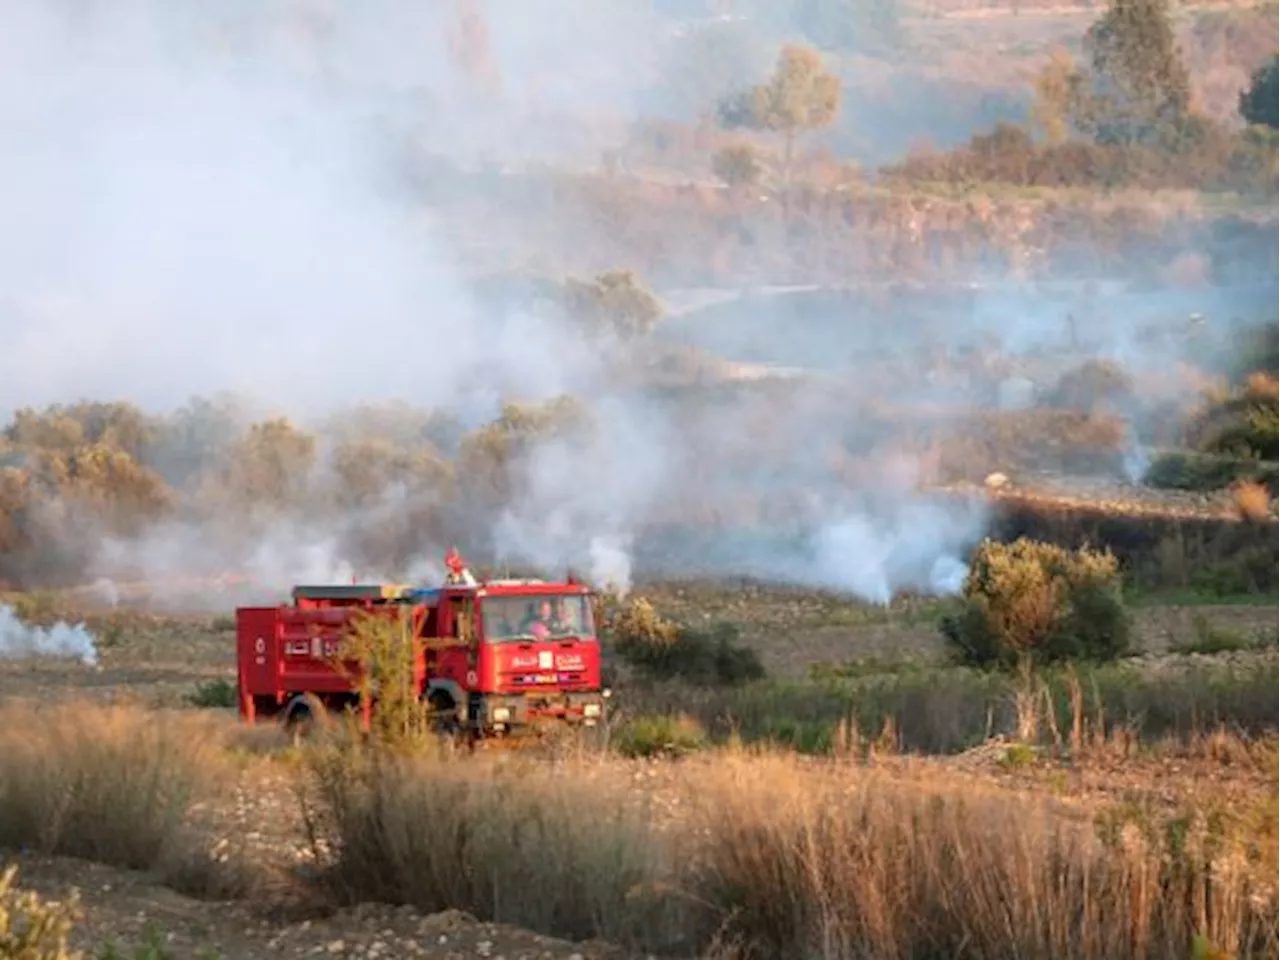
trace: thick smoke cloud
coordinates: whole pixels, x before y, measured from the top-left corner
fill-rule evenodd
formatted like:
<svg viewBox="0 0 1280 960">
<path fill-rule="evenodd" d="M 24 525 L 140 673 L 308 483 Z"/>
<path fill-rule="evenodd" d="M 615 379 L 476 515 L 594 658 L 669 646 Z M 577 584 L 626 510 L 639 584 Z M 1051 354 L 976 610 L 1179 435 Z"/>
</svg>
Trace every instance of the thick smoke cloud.
<svg viewBox="0 0 1280 960">
<path fill-rule="evenodd" d="M 191 394 L 230 390 L 294 414 L 311 414 L 352 401 L 404 397 L 428 406 L 453 399 L 481 365 L 494 388 L 514 376 L 531 392 L 565 390 L 555 365 L 538 362 L 557 345 L 548 331 L 527 328 L 512 336 L 508 318 L 478 318 L 460 288 L 457 265 L 424 216 L 399 195 L 370 121 L 369 95 L 353 83 L 335 88 L 290 63 L 285 41 L 305 42 L 302 25 L 260 16 L 238 20 L 165 4 L 135 2 L 117 5 L 6 5 L 3 56 L 8 80 L 0 94 L 0 120 L 9 134 L 0 166 L 0 195 L 8 215 L 0 240 L 0 313 L 6 348 L 0 364 L 0 409 L 80 397 L 118 397 L 150 406 L 175 406 Z M 344 42 L 332 54 L 338 70 L 363 53 L 368 67 L 381 67 L 363 14 L 336 24 Z M 428 62 L 432 34 L 425 23 L 418 32 Z M 448 364 L 436 360 L 447 343 Z"/>
<path fill-rule="evenodd" d="M 861 402 L 881 398 L 998 404 L 972 390 L 861 375 L 861 357 L 912 348 L 894 313 L 824 334 L 795 358 L 798 324 L 756 323 L 751 359 L 826 367 L 826 375 L 797 383 L 783 399 L 729 399 L 691 412 L 619 379 L 618 345 L 603 347 L 551 312 L 497 307 L 472 296 L 470 249 L 400 175 L 406 143 L 467 164 L 545 159 L 577 168 L 597 163 L 600 145 L 582 130 L 600 117 L 624 118 L 653 91 L 665 36 L 662 23 L 624 3 L 493 3 L 484 5 L 486 35 L 465 37 L 452 5 L 397 2 L 174 5 L 151 0 L 110 3 L 5 4 L 0 15 L 0 120 L 8 139 L 0 160 L 0 343 L 0 411 L 79 398 L 132 400 L 151 410 L 172 409 L 192 395 L 231 391 L 249 399 L 253 413 L 282 412 L 309 423 L 353 404 L 398 399 L 423 408 L 452 407 L 466 427 L 494 417 L 503 399 L 579 395 L 605 429 L 536 447 L 523 465 L 523 493 L 494 514 L 470 517 L 463 530 L 491 540 L 496 559 L 586 569 L 598 580 L 630 585 L 646 531 L 692 502 L 711 515 L 746 493 L 797 503 L 788 519 L 761 517 L 758 540 L 725 529 L 682 556 L 649 557 L 654 568 L 769 576 L 846 590 L 882 602 L 896 589 L 954 590 L 967 549 L 986 527 L 982 509 L 929 501 L 889 465 L 851 475 L 825 458 L 859 428 Z M 100 545 L 98 572 L 109 577 L 129 567 L 155 576 L 185 565 L 232 568 L 277 583 L 358 576 L 436 575 L 440 544 L 424 542 L 418 569 L 362 570 L 343 551 L 344 534 L 376 514 L 384 522 L 405 506 L 390 489 L 384 503 L 336 524 L 292 516 L 269 525 L 246 553 L 221 536 L 216 522 L 170 524 Z M 944 345 L 954 349 L 988 336 L 1019 352 L 1054 348 L 1067 337 L 1058 306 L 984 293 L 966 321 L 951 319 Z M 1147 345 L 1104 325 L 1083 330 L 1099 355 L 1152 357 Z M 468 237 L 500 240 L 504 223 L 467 224 Z M 870 461 L 887 454 L 872 437 L 864 447 Z M 566 247 L 580 225 L 565 217 Z"/>
</svg>

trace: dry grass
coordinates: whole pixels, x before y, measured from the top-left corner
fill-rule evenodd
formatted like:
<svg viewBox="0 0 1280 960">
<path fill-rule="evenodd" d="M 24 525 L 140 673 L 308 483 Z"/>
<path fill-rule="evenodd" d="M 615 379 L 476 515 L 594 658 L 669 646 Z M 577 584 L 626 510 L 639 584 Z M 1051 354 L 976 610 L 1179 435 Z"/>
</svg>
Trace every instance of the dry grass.
<svg viewBox="0 0 1280 960">
<path fill-rule="evenodd" d="M 409 903 L 429 912 L 449 908 L 576 939 L 600 938 L 661 954 L 764 958 L 1019 956 L 1082 958 L 1187 956 L 1196 935 L 1236 957 L 1275 954 L 1276 740 L 1246 742 L 1223 730 L 1153 752 L 1138 765 L 1129 747 L 1098 739 L 1080 709 L 1080 730 L 1068 730 L 1072 775 L 1105 774 L 1113 762 L 1118 784 L 1143 764 L 1166 763 L 1179 769 L 1178 781 L 1218 785 L 1194 791 L 1134 780 L 1119 802 L 1004 787 L 960 763 L 882 757 L 874 763 L 808 761 L 791 755 L 728 749 L 666 763 L 631 762 L 600 754 L 464 756 L 435 748 L 393 753 L 360 745 L 337 734 L 304 750 L 307 766 L 285 765 L 304 795 L 325 889 L 345 902 Z M 199 813 L 214 799 L 225 750 L 269 749 L 258 737 L 239 737 L 216 717 L 70 705 L 58 710 L 0 710 L 0 846 L 34 845 L 45 851 L 151 870 L 184 886 L 209 840 Z M 1064 775 L 1030 751 L 1025 765 L 1000 775 L 1024 783 Z M 1228 789 L 1212 771 L 1245 771 L 1245 789 Z"/>
<path fill-rule="evenodd" d="M 154 870 L 188 893 L 210 894 L 233 893 L 243 880 L 207 854 L 191 818 L 196 805 L 215 793 L 221 756 L 217 720 L 191 713 L 180 715 L 70 701 L 50 706 L 8 706 L 0 711 L 0 846 L 34 849 L 42 853 L 76 857 L 132 869 Z"/>
<path fill-rule="evenodd" d="M 69 950 L 68 940 L 73 925 L 79 915 L 79 908 L 74 899 L 67 903 L 46 900 L 34 892 L 22 890 L 17 885 L 17 866 L 11 866 L 0 872 L 0 960 L 81 960 L 83 954 Z"/>
<path fill-rule="evenodd" d="M 1266 486 L 1260 483 L 1251 481 L 1244 481 L 1236 484 L 1231 488 L 1232 499 L 1238 513 L 1243 520 L 1258 523 L 1263 523 L 1271 519 L 1271 496 Z"/>
<path fill-rule="evenodd" d="M 702 788 L 710 831 L 700 885 L 704 896 L 735 911 L 740 940 L 765 946 L 769 956 L 1045 956 L 1082 958 L 1185 955 L 1195 932 L 1239 956 L 1275 943 L 1275 919 L 1251 905 L 1249 881 L 1217 864 L 1208 869 L 1196 868 L 1190 855 L 1181 860 L 1156 836 L 1138 836 L 1151 824 L 1140 824 L 1116 837 L 1098 836 L 1089 822 L 1072 821 L 1046 799 L 1028 799 L 952 784 L 906 785 L 871 777 L 814 776 L 798 784 L 788 760 L 728 762 L 708 777 Z"/>
<path fill-rule="evenodd" d="M 653 826 L 644 811 L 626 804 L 627 782 L 599 777 L 584 790 L 582 771 L 561 771 L 527 762 L 509 766 L 451 760 L 443 756 L 393 757 L 330 744 L 312 756 L 317 785 L 313 808 L 318 832 L 337 853 L 329 879 L 340 898 L 353 902 L 373 900 L 412 904 L 425 912 L 457 907 L 482 917 L 576 939 L 600 936 L 613 941 L 635 942 L 659 934 L 661 909 L 637 894 L 645 884 L 670 872 L 653 842 Z"/>
<path fill-rule="evenodd" d="M 602 936 L 652 951 L 759 957 L 1049 956 L 1079 958 L 1186 956 L 1196 934 L 1239 957 L 1276 949 L 1275 898 L 1243 841 L 1192 812 L 1174 821 L 1122 809 L 1100 825 L 1049 798 L 998 791 L 955 777 L 906 779 L 856 766 L 806 764 L 793 757 L 728 751 L 663 768 L 670 781 L 661 817 L 629 783 L 645 769 L 609 760 L 572 759 L 557 766 L 439 759 L 392 760 L 330 752 L 315 766 L 335 856 L 331 876 L 347 899 L 375 897 L 432 909 L 451 906 L 556 933 Z"/>
</svg>

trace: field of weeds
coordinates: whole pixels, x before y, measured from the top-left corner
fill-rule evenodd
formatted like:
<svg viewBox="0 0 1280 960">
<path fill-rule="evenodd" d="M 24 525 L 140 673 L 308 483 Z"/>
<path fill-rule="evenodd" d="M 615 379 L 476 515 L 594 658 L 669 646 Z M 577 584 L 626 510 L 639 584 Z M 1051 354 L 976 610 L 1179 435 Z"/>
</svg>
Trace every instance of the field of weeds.
<svg viewBox="0 0 1280 960">
<path fill-rule="evenodd" d="M 1155 743 L 1123 760 L 1127 788 L 1122 799 L 1090 793 L 1082 784 L 1117 759 L 1103 744 L 1068 757 L 974 754 L 946 762 L 881 754 L 870 760 L 820 761 L 732 747 L 676 762 L 629 761 L 607 753 L 563 749 L 547 755 L 457 756 L 429 746 L 393 751 L 360 746 L 338 735 L 296 749 L 203 714 L 81 705 L 32 712 L 8 707 L 0 719 L 0 840 L 46 878 L 56 858 L 73 857 L 130 870 L 193 896 L 254 904 L 255 925 L 271 915 L 276 926 L 262 938 L 306 952 L 297 910 L 322 925 L 341 908 L 371 900 L 412 909 L 418 917 L 457 910 L 478 922 L 629 952 L 687 957 L 1188 956 L 1198 941 L 1233 957 L 1276 955 L 1276 742 L 1219 734 L 1179 745 Z M 225 950 L 218 937 L 244 952 L 255 943 L 254 923 L 232 933 L 210 923 L 206 947 Z M 350 933 L 332 953 L 360 953 L 361 935 Z M 1162 780 L 1154 772 L 1171 763 L 1183 776 Z"/>
<path fill-rule="evenodd" d="M 607 645 L 616 676 L 616 705 L 604 738 L 551 740 L 514 752 L 466 754 L 429 740 L 378 746 L 351 738 L 338 723 L 298 746 L 272 726 L 244 727 L 234 717 L 233 621 L 227 616 L 116 611 L 77 614 L 74 595 L 53 592 L 9 598 L 32 621 L 82 620 L 100 640 L 95 666 L 42 657 L 0 664 L 0 859 L 18 864 L 17 883 L 53 902 L 80 891 L 72 943 L 100 952 L 109 940 L 146 957 L 378 956 L 831 958 L 1042 955 L 1071 957 L 1276 956 L 1277 946 L 1277 664 L 1274 597 L 1225 604 L 1133 593 L 1133 648 L 1113 663 L 1049 665 L 1026 677 L 947 662 L 938 623 L 958 602 L 904 596 L 882 609 L 832 594 L 770 586 L 689 581 L 639 585 L 657 615 L 728 635 L 760 654 L 766 675 L 735 684 L 646 677 Z"/>
</svg>

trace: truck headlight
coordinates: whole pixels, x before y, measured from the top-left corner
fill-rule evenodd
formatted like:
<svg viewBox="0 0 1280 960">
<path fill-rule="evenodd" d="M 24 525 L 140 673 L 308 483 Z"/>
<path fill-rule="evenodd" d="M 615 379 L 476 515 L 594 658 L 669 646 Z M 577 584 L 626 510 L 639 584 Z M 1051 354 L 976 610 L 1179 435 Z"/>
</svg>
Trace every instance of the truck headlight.
<svg viewBox="0 0 1280 960">
<path fill-rule="evenodd" d="M 601 712 L 601 705 L 597 703 L 586 703 L 583 708 L 583 716 L 590 718 L 599 717 Z"/>
<path fill-rule="evenodd" d="M 492 718 L 494 722 L 507 722 L 510 718 L 510 709 L 504 706 L 500 706 L 493 709 L 492 714 Z"/>
</svg>

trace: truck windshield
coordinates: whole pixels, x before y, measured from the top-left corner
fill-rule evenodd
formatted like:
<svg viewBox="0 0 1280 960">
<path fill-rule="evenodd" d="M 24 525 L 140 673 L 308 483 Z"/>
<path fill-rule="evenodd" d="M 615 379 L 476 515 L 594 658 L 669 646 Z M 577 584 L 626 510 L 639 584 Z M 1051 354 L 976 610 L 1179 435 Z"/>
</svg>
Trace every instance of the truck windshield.
<svg viewBox="0 0 1280 960">
<path fill-rule="evenodd" d="M 485 637 L 490 642 L 524 642 L 547 639 L 584 638 L 594 637 L 595 633 L 591 605 L 587 597 L 582 595 L 539 595 L 530 596 L 488 597 L 481 601 Z"/>
</svg>

